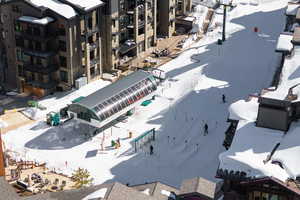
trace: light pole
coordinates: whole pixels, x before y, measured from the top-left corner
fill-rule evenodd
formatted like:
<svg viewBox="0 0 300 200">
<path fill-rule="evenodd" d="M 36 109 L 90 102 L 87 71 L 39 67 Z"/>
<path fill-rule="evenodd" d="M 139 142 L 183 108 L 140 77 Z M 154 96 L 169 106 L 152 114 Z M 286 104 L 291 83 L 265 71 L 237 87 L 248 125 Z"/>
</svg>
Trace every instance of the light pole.
<svg viewBox="0 0 300 200">
<path fill-rule="evenodd" d="M 232 7 L 232 0 L 220 0 L 220 5 L 223 5 L 224 10 L 223 13 L 223 25 L 222 38 L 223 43 L 226 39 L 225 33 L 226 31 L 226 18 L 227 10 L 227 6 Z"/>
</svg>

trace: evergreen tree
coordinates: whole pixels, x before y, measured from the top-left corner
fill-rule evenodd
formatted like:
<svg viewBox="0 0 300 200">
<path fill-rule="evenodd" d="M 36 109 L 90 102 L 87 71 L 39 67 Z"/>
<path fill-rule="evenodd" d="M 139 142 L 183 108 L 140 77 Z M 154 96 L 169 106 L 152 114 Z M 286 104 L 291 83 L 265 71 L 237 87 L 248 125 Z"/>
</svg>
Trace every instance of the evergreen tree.
<svg viewBox="0 0 300 200">
<path fill-rule="evenodd" d="M 94 178 L 90 178 L 90 174 L 87 169 L 79 168 L 77 170 L 76 169 L 72 175 L 72 179 L 76 182 L 75 183 L 74 187 L 77 188 L 79 188 L 92 185 L 93 179 Z"/>
</svg>

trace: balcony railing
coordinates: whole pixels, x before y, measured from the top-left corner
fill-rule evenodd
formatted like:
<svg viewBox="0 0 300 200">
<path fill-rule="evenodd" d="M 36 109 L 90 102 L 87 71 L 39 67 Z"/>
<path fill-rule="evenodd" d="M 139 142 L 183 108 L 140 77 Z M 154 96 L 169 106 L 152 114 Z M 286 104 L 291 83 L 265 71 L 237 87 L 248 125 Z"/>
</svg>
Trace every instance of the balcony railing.
<svg viewBox="0 0 300 200">
<path fill-rule="evenodd" d="M 96 26 L 90 29 L 89 27 L 87 31 L 86 32 L 84 29 L 83 34 L 91 35 L 95 33 L 99 32 L 99 28 Z"/>
<path fill-rule="evenodd" d="M 53 50 L 51 51 L 40 51 L 26 48 L 22 48 L 22 49 L 24 53 L 25 54 L 30 56 L 34 56 L 46 58 L 51 56 L 55 55 L 55 52 L 57 52 Z"/>
<path fill-rule="evenodd" d="M 28 63 L 24 63 L 24 68 L 22 68 L 26 71 L 35 72 L 45 74 L 47 74 L 57 71 L 59 67 L 57 66 L 59 65 L 50 65 L 46 66 L 35 64 Z"/>
<path fill-rule="evenodd" d="M 24 37 L 26 39 L 30 40 L 39 41 L 41 42 L 50 40 L 55 38 L 58 35 L 55 33 L 48 33 L 44 35 L 42 34 L 39 35 L 23 31 L 22 32 L 18 31 L 16 31 L 16 35 Z"/>
<path fill-rule="evenodd" d="M 99 64 L 99 57 L 96 57 L 90 60 L 90 66 L 95 66 L 93 65 Z"/>
</svg>

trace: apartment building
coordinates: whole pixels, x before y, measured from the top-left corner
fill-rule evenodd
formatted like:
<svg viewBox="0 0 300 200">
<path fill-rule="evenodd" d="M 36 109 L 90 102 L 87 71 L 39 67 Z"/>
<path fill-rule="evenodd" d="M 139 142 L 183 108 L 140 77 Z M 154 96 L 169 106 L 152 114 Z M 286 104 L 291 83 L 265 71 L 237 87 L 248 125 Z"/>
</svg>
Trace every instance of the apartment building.
<svg viewBox="0 0 300 200">
<path fill-rule="evenodd" d="M 62 91 L 72 88 L 78 78 L 85 76 L 88 82 L 101 78 L 104 72 L 112 73 L 127 70 L 131 64 L 130 61 L 157 44 L 157 33 L 170 37 L 175 33 L 175 16 L 180 15 L 185 15 L 191 10 L 192 0 L 91 0 L 87 1 L 67 0 L 11 0 L 2 2 L 0 8 L 1 18 L 0 28 L 2 33 L 3 50 L 0 54 L 3 58 L 4 63 L 0 67 L 3 72 L 3 79 L 6 84 L 14 88 L 18 88 L 20 92 L 32 93 L 37 96 L 44 96 L 56 91 Z"/>
<path fill-rule="evenodd" d="M 104 70 L 110 72 L 116 70 L 124 70 L 129 67 L 128 62 L 139 55 L 141 53 L 148 50 L 152 46 L 156 45 L 157 35 L 156 27 L 157 5 L 157 0 L 104 0 L 105 4 L 104 11 L 104 26 L 103 30 L 104 52 L 103 54 L 104 58 Z"/>
<path fill-rule="evenodd" d="M 157 30 L 159 35 L 164 36 L 171 37 L 174 33 L 175 35 L 176 27 L 176 17 L 183 16 L 187 16 L 192 9 L 192 0 L 158 0 L 157 6 L 158 10 L 157 17 L 158 21 L 157 26 L 158 24 L 158 30 Z"/>
<path fill-rule="evenodd" d="M 7 59 L 7 68 L 5 71 L 5 82 L 11 86 L 16 87 L 22 92 L 31 93 L 38 96 L 43 96 L 55 91 L 60 91 L 68 89 L 72 87 L 76 79 L 86 75 L 88 82 L 101 77 L 102 70 L 101 57 L 100 17 L 101 7 L 104 3 L 99 0 L 94 0 L 88 3 L 83 1 L 79 4 L 74 3 L 74 0 L 63 0 L 59 1 L 53 0 L 42 1 L 36 0 L 13 0 L 1 3 L 1 13 L 2 33 Z"/>
</svg>

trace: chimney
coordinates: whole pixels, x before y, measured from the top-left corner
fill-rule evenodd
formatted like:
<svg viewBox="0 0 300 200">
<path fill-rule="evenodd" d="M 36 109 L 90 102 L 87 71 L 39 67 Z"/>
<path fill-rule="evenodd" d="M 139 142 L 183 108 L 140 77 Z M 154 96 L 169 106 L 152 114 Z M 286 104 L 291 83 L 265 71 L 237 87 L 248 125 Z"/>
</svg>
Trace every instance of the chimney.
<svg viewBox="0 0 300 200">
<path fill-rule="evenodd" d="M 4 156 L 2 144 L 1 131 L 1 126 L 0 129 L 0 177 L 5 176 L 5 172 L 4 161 Z"/>
</svg>

